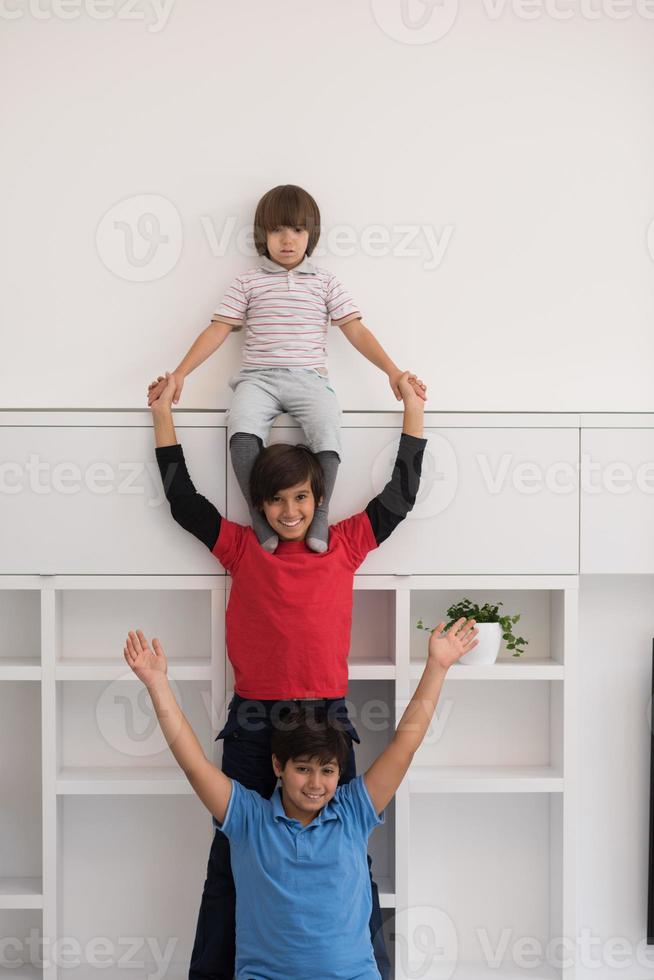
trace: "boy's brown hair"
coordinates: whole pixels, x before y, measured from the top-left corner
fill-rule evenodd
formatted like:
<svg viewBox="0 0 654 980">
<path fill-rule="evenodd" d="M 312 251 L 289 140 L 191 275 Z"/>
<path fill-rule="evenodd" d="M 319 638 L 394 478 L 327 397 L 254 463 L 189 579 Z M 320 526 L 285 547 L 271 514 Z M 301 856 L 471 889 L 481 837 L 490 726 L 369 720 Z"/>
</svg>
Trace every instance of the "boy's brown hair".
<svg viewBox="0 0 654 980">
<path fill-rule="evenodd" d="M 250 476 L 250 493 L 253 506 L 261 510 L 264 502 L 270 501 L 278 492 L 306 481 L 310 483 L 316 505 L 325 496 L 324 473 L 318 457 L 305 445 L 274 444 L 263 449 L 255 460 Z"/>
<path fill-rule="evenodd" d="M 276 756 L 282 770 L 289 760 L 304 758 L 311 760 L 316 759 L 320 765 L 326 765 L 335 760 L 342 774 L 345 769 L 350 748 L 350 738 L 336 719 L 330 716 L 329 711 L 322 705 L 314 706 L 294 706 L 280 713 L 279 719 L 273 731 L 271 742 L 271 752 Z"/>
<path fill-rule="evenodd" d="M 258 255 L 268 255 L 266 233 L 272 231 L 277 227 L 293 227 L 300 226 L 306 228 L 309 233 L 306 255 L 311 255 L 318 241 L 320 234 L 320 214 L 317 204 L 312 196 L 300 186 L 290 184 L 277 186 L 268 191 L 258 202 L 254 219 L 254 242 Z"/>
</svg>

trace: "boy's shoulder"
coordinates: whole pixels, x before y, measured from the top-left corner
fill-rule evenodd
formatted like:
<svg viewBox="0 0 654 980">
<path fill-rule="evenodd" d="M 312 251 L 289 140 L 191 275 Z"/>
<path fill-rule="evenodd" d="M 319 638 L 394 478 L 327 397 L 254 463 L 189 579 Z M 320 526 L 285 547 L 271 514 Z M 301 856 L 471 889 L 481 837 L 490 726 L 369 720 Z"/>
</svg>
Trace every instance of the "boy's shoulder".
<svg viewBox="0 0 654 980">
<path fill-rule="evenodd" d="M 354 825 L 367 836 L 377 826 L 384 823 L 385 818 L 384 813 L 377 814 L 374 808 L 365 783 L 365 776 L 361 774 L 345 784 L 338 787 L 334 796 L 328 805 L 335 811 L 344 823 Z"/>
<path fill-rule="evenodd" d="M 376 549 L 378 545 L 368 514 L 364 510 L 330 526 L 329 533 L 342 542 L 343 546 L 354 558 L 356 567 L 361 564 L 369 552 Z"/>
</svg>

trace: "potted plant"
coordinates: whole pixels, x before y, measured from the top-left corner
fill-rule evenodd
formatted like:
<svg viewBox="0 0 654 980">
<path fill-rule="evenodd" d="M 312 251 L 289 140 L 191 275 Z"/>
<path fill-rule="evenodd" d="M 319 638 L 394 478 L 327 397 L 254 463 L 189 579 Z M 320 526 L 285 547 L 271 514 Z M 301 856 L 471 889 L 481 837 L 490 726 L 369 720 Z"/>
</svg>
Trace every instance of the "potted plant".
<svg viewBox="0 0 654 980">
<path fill-rule="evenodd" d="M 454 622 L 463 617 L 475 620 L 478 631 L 478 644 L 474 649 L 460 658 L 459 663 L 466 664 L 492 664 L 497 660 L 502 639 L 506 640 L 507 649 L 513 651 L 513 656 L 518 657 L 523 653 L 528 641 L 522 637 L 513 635 L 513 626 L 520 620 L 520 615 L 511 616 L 499 614 L 499 607 L 504 603 L 498 602 L 495 606 L 487 603 L 480 607 L 464 597 L 462 601 L 452 605 L 447 609 L 448 621 L 445 628 L 449 629 Z M 416 628 L 430 631 L 435 627 L 426 627 L 420 619 Z"/>
</svg>

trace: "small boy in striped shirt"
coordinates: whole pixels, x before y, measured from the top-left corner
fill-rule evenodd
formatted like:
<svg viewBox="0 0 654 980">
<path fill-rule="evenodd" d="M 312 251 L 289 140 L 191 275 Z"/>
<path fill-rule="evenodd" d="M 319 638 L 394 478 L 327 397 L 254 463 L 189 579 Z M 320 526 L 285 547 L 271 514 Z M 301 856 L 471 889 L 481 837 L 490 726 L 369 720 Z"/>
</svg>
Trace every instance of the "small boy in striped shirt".
<svg viewBox="0 0 654 980">
<path fill-rule="evenodd" d="M 253 506 L 249 491 L 251 469 L 269 434 L 273 420 L 287 411 L 301 424 L 311 450 L 317 455 L 324 473 L 324 497 L 316 510 L 305 542 L 310 549 L 321 554 L 328 549 L 328 509 L 341 457 L 339 404 L 327 373 L 326 342 L 330 321 L 338 325 L 353 346 L 387 375 L 396 399 L 401 400 L 398 382 L 403 373 L 363 323 L 359 309 L 336 276 L 308 262 L 320 236 L 320 211 L 312 196 L 296 185 L 281 185 L 268 191 L 257 204 L 254 222 L 254 240 L 259 259 L 258 264 L 232 281 L 209 326 L 201 333 L 173 373 L 175 383 L 174 404 L 178 403 L 185 377 L 221 346 L 230 332 L 246 327 L 242 370 L 229 381 L 234 395 L 228 418 L 228 440 L 234 472 L 246 500 L 257 539 L 266 551 L 274 552 L 280 540 L 259 508 Z M 148 385 L 149 407 L 165 389 L 169 373 Z M 414 374 L 409 377 L 426 401 L 426 387 Z"/>
</svg>

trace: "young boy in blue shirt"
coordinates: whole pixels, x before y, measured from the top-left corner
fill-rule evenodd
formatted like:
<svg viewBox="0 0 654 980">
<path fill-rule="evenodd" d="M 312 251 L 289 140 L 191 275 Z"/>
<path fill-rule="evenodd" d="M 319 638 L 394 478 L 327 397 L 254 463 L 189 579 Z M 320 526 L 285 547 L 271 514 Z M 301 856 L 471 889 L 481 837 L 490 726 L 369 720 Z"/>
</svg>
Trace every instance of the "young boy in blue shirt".
<svg viewBox="0 0 654 980">
<path fill-rule="evenodd" d="M 231 844 L 232 864 L 236 887 L 236 980 L 375 980 L 379 980 L 368 925 L 372 903 L 366 855 L 368 836 L 383 820 L 383 811 L 392 799 L 429 727 L 448 668 L 477 645 L 475 621 L 461 618 L 445 633 L 442 621 L 430 635 L 427 662 L 420 681 L 389 745 L 365 773 L 344 786 L 337 786 L 348 748 L 344 733 L 326 718 L 322 724 L 307 716 L 307 709 L 293 709 L 272 737 L 272 765 L 282 784 L 269 801 L 226 776 L 208 760 L 168 684 L 166 656 L 160 642 L 154 638 L 151 649 L 142 631 L 129 632 L 124 649 L 125 661 L 147 688 L 168 744 L 199 798 L 218 821 Z"/>
</svg>

